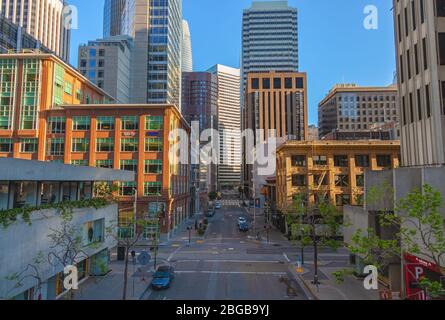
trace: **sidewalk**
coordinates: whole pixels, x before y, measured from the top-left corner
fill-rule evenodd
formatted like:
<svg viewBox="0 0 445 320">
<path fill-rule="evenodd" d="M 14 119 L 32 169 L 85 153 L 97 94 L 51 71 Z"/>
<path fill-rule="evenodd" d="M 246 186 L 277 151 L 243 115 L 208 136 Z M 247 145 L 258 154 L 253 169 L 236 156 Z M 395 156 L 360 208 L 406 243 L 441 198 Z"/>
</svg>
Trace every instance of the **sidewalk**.
<svg viewBox="0 0 445 320">
<path fill-rule="evenodd" d="M 79 290 L 75 293 L 74 298 L 76 300 L 122 300 L 123 290 L 124 261 L 112 261 L 109 266 L 112 272 L 103 277 L 89 277 L 86 281 L 79 285 Z M 140 300 L 144 294 L 149 288 L 152 276 L 151 272 L 144 272 L 145 281 L 142 281 L 142 275 L 136 271 L 140 266 L 135 266 L 136 273 L 133 272 L 133 265 L 130 260 L 128 268 L 127 300 Z"/>
<path fill-rule="evenodd" d="M 343 283 L 339 284 L 336 281 L 332 273 L 339 270 L 339 268 L 333 267 L 327 267 L 319 266 L 319 274 L 320 284 L 318 287 L 312 284 L 313 276 L 313 266 L 308 267 L 306 264 L 304 274 L 297 274 L 298 278 L 317 300 L 380 300 L 379 292 L 375 290 L 366 290 L 363 285 L 363 281 L 353 276 L 346 276 Z"/>
</svg>

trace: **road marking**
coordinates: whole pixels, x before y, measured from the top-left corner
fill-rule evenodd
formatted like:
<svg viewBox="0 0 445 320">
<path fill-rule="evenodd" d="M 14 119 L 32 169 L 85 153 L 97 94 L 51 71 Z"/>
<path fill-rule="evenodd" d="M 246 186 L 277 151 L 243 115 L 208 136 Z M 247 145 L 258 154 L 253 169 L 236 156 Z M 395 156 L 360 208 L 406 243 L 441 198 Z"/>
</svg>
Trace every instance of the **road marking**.
<svg viewBox="0 0 445 320">
<path fill-rule="evenodd" d="M 201 244 L 205 242 L 202 240 L 197 240 L 196 243 Z"/>
<path fill-rule="evenodd" d="M 184 271 L 177 271 L 176 269 L 175 273 L 180 274 L 191 274 L 195 273 L 208 274 L 237 274 L 258 275 L 274 275 L 278 276 L 287 275 L 287 273 L 285 272 L 258 272 L 252 271 L 254 272 L 240 271 L 198 271 L 194 270 Z"/>
<path fill-rule="evenodd" d="M 283 255 L 285 259 L 288 263 L 292 261 L 288 258 L 288 257 L 286 253 L 283 253 Z"/>
<path fill-rule="evenodd" d="M 194 262 L 214 263 L 241 263 L 252 264 L 256 263 L 261 264 L 261 263 L 268 264 L 275 264 L 282 263 L 282 261 L 274 260 L 267 260 L 263 261 L 259 260 L 214 260 L 210 259 L 206 260 L 198 259 L 191 259 L 189 260 L 178 260 L 174 261 L 177 263 Z"/>
<path fill-rule="evenodd" d="M 172 247 L 176 247 L 174 248 L 180 247 L 180 244 L 172 244 L 171 248 Z"/>
</svg>

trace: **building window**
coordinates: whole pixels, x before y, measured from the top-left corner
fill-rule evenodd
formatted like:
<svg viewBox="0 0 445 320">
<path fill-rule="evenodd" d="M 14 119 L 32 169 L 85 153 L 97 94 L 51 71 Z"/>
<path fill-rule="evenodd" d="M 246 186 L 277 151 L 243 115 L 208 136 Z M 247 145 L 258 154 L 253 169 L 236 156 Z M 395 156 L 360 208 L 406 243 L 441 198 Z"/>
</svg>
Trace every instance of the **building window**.
<svg viewBox="0 0 445 320">
<path fill-rule="evenodd" d="M 368 155 L 356 155 L 355 158 L 355 165 L 358 167 L 363 167 L 365 168 L 370 166 L 370 162 L 369 157 Z"/>
<path fill-rule="evenodd" d="M 365 181 L 365 176 L 363 175 L 356 175 L 356 186 L 359 187 L 364 187 Z"/>
<path fill-rule="evenodd" d="M 123 116 L 121 119 L 121 129 L 124 130 L 138 130 L 139 126 L 139 120 L 137 116 Z"/>
<path fill-rule="evenodd" d="M 99 116 L 101 117 L 97 117 L 97 130 L 102 131 L 109 131 L 114 130 L 114 117 L 110 116 Z"/>
<path fill-rule="evenodd" d="M 88 166 L 88 161 L 86 160 L 72 160 L 71 163 L 71 165 L 78 166 Z"/>
<path fill-rule="evenodd" d="M 121 160 L 120 163 L 120 169 L 123 170 L 137 172 L 137 160 Z"/>
<path fill-rule="evenodd" d="M 66 125 L 66 121 L 65 117 L 49 117 L 48 122 L 49 132 L 52 134 L 64 134 L 65 132 Z"/>
<path fill-rule="evenodd" d="M 391 160 L 391 156 L 389 155 L 377 155 L 377 166 L 387 168 L 391 168 L 391 164 L 392 164 Z"/>
<path fill-rule="evenodd" d="M 304 79 L 302 78 L 296 78 L 296 88 L 299 89 L 303 89 L 304 87 Z"/>
<path fill-rule="evenodd" d="M 328 164 L 327 160 L 327 156 L 314 156 L 313 159 L 313 164 L 315 165 L 322 166 L 326 166 Z"/>
<path fill-rule="evenodd" d="M 69 95 L 72 95 L 72 84 L 67 82 L 65 82 L 65 93 Z"/>
<path fill-rule="evenodd" d="M 436 6 L 437 16 L 440 17 L 445 17 L 445 1 L 443 0 L 436 0 Z"/>
<path fill-rule="evenodd" d="M 113 169 L 113 160 L 97 160 L 96 163 L 96 167 L 98 168 L 102 168 Z"/>
<path fill-rule="evenodd" d="M 138 139 L 136 138 L 125 138 L 121 139 L 121 151 L 124 152 L 137 152 L 138 150 Z"/>
<path fill-rule="evenodd" d="M 320 186 L 324 186 L 328 185 L 328 175 L 326 174 L 324 175 L 314 175 L 314 184 L 316 187 Z"/>
<path fill-rule="evenodd" d="M 21 139 L 20 146 L 21 152 L 24 153 L 33 153 L 37 152 L 38 141 L 37 138 L 30 138 L 28 139 Z"/>
<path fill-rule="evenodd" d="M 351 203 L 351 196 L 349 195 L 343 194 L 339 194 L 341 195 L 336 195 L 336 204 L 337 206 L 341 206 L 350 205 Z"/>
<path fill-rule="evenodd" d="M 291 78 L 285 78 L 285 89 L 292 89 L 293 87 L 293 79 Z"/>
<path fill-rule="evenodd" d="M 114 139 L 112 138 L 97 138 L 96 143 L 96 151 L 99 152 L 113 152 L 114 148 Z"/>
<path fill-rule="evenodd" d="M 13 147 L 13 143 L 12 139 L 8 138 L 0 138 L 0 152 L 4 153 L 8 153 L 12 152 Z"/>
<path fill-rule="evenodd" d="M 259 80 L 258 78 L 255 78 L 251 79 L 251 86 L 253 90 L 258 90 L 259 88 Z"/>
<path fill-rule="evenodd" d="M 335 178 L 335 186 L 338 187 L 349 187 L 349 176 L 347 175 L 336 175 Z"/>
<path fill-rule="evenodd" d="M 162 152 L 163 148 L 163 139 L 161 138 L 146 138 L 145 141 L 145 151 L 148 152 Z"/>
<path fill-rule="evenodd" d="M 292 186 L 295 187 L 303 187 L 307 186 L 306 176 L 304 175 L 292 175 Z"/>
<path fill-rule="evenodd" d="M 293 156 L 292 157 L 292 166 L 297 167 L 306 167 L 307 162 L 306 161 L 306 156 L 304 155 L 295 155 Z"/>
<path fill-rule="evenodd" d="M 90 117 L 88 116 L 75 116 L 72 118 L 73 122 L 73 130 L 76 131 L 86 131 L 90 130 Z"/>
<path fill-rule="evenodd" d="M 281 78 L 274 78 L 274 89 L 281 89 L 282 87 L 282 82 Z"/>
<path fill-rule="evenodd" d="M 49 153 L 50 156 L 60 156 L 64 155 L 64 147 L 65 149 L 64 141 L 65 143 L 64 138 L 52 138 L 48 139 L 48 145 L 47 149 Z"/>
<path fill-rule="evenodd" d="M 348 167 L 349 165 L 348 160 L 348 156 L 344 155 L 336 155 L 338 156 L 334 156 L 334 165 L 337 167 Z"/>
<path fill-rule="evenodd" d="M 87 246 L 100 243 L 104 241 L 104 235 L 105 229 L 104 227 L 105 221 L 103 218 L 98 220 L 86 222 L 83 226 L 83 238 L 82 245 Z"/>
<path fill-rule="evenodd" d="M 163 128 L 163 117 L 161 116 L 146 116 L 146 130 L 162 130 Z"/>
<path fill-rule="evenodd" d="M 144 185 L 144 195 L 147 196 L 161 196 L 162 186 L 161 182 L 145 182 Z"/>
<path fill-rule="evenodd" d="M 266 89 L 270 89 L 270 80 L 269 78 L 266 78 L 262 79 L 262 86 L 263 90 Z"/>
<path fill-rule="evenodd" d="M 89 147 L 89 141 L 88 139 L 80 138 L 73 138 L 72 141 L 72 152 L 87 152 Z"/>
<path fill-rule="evenodd" d="M 124 182 L 120 184 L 120 196 L 134 196 L 135 194 L 136 182 Z"/>
<path fill-rule="evenodd" d="M 148 174 L 162 174 L 162 160 L 145 160 L 145 173 Z"/>
</svg>

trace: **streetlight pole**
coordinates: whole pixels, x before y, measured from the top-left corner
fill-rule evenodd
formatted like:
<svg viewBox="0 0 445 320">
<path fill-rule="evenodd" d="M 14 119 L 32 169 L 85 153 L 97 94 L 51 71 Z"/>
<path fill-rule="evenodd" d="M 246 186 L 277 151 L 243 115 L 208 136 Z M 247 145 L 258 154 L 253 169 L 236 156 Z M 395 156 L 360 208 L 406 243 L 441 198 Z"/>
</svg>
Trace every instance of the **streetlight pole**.
<svg viewBox="0 0 445 320">
<path fill-rule="evenodd" d="M 319 284 L 318 269 L 318 246 L 316 236 L 315 226 L 316 226 L 315 216 L 312 216 L 311 221 L 311 225 L 314 249 L 314 277 L 313 284 L 317 286 L 317 289 Z"/>
<path fill-rule="evenodd" d="M 301 206 L 302 204 L 302 210 L 300 214 L 300 233 L 301 231 L 300 237 L 301 255 L 301 262 L 303 266 L 304 264 L 304 254 L 303 237 L 304 232 L 303 223 L 303 216 L 304 208 L 304 204 L 302 201 Z"/>
</svg>

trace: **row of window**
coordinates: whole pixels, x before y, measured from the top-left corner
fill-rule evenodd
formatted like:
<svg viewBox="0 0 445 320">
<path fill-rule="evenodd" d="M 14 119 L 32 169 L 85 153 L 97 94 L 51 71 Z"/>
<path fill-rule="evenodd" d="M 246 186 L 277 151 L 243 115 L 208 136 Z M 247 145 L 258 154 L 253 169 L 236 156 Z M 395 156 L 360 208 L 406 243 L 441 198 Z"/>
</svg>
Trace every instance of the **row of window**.
<svg viewBox="0 0 445 320">
<path fill-rule="evenodd" d="M 292 177 L 292 187 L 308 187 L 308 175 L 293 174 Z M 334 180 L 336 187 L 350 187 L 349 175 L 335 175 Z M 327 175 L 314 175 L 314 182 L 313 187 L 321 186 L 329 186 L 329 180 Z M 364 175 L 355 175 L 356 183 L 356 187 L 364 187 Z"/>
<path fill-rule="evenodd" d="M 377 166 L 381 167 L 388 168 L 392 167 L 392 162 L 391 155 L 377 155 L 376 158 L 377 162 Z M 307 167 L 307 155 L 293 155 L 291 159 L 292 166 L 297 167 Z M 355 165 L 358 167 L 363 167 L 365 168 L 370 167 L 370 155 L 355 155 Z M 349 167 L 349 157 L 346 155 L 334 155 L 334 166 L 339 167 Z M 320 166 L 328 166 L 328 157 L 324 155 L 317 155 L 312 157 L 313 161 L 313 165 Z"/>
<path fill-rule="evenodd" d="M 298 89 L 303 89 L 304 87 L 304 79 L 300 77 L 296 78 L 295 79 L 295 87 L 294 84 L 294 79 L 289 77 L 284 79 L 284 88 L 287 89 L 297 88 Z M 283 83 L 282 78 L 274 78 L 273 81 L 273 85 L 274 89 L 282 89 Z M 256 78 L 252 78 L 254 79 L 251 79 L 251 88 L 254 90 L 259 90 L 260 88 L 260 79 Z M 262 81 L 262 89 L 271 89 L 271 79 L 267 78 L 263 78 Z"/>
<path fill-rule="evenodd" d="M 66 127 L 66 117 L 50 117 L 48 120 L 48 129 L 50 133 L 56 134 L 65 133 Z M 115 129 L 115 118 L 112 116 L 100 116 L 96 118 L 97 123 L 96 128 L 99 131 L 111 131 Z M 75 116 L 72 118 L 73 124 L 73 130 L 78 131 L 88 131 L 91 127 L 91 118 L 88 116 Z M 139 116 L 121 116 L 121 130 L 139 130 Z M 145 130 L 163 130 L 163 116 L 145 116 Z"/>
<path fill-rule="evenodd" d="M 163 167 L 162 160 L 144 160 L 144 174 L 151 174 L 160 175 L 163 171 Z M 137 172 L 137 160 L 120 160 L 120 170 L 125 170 L 130 171 Z M 112 169 L 114 168 L 113 164 L 113 160 L 109 159 L 105 160 L 96 160 L 96 168 L 103 168 Z M 71 163 L 72 165 L 83 166 L 89 166 L 89 160 L 72 160 Z"/>
<path fill-rule="evenodd" d="M 144 196 L 161 196 L 162 190 L 162 183 L 160 182 L 145 182 L 144 185 Z M 121 183 L 119 195 L 122 196 L 134 196 L 136 187 L 136 182 L 123 182 L 125 183 Z"/>
</svg>

